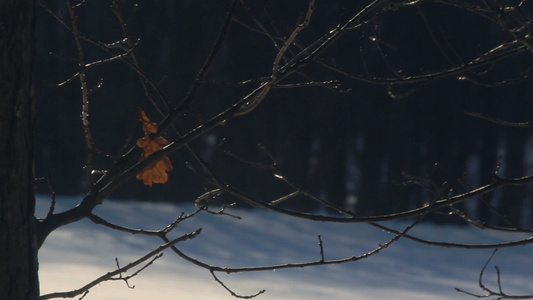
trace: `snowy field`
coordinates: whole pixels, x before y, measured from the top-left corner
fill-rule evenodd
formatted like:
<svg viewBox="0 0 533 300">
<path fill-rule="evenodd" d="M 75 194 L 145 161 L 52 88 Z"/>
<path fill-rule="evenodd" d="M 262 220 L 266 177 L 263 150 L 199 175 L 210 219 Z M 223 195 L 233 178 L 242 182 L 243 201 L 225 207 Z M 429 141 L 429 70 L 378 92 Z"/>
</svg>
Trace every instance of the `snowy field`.
<svg viewBox="0 0 533 300">
<path fill-rule="evenodd" d="M 399 300 L 436 299 L 477 299 L 455 291 L 455 287 L 474 292 L 481 292 L 478 287 L 479 272 L 493 251 L 439 248 L 421 245 L 407 240 L 400 240 L 382 252 L 365 260 L 339 265 L 225 275 L 219 273 L 219 278 L 236 293 L 247 295 L 266 289 L 265 293 L 254 299 L 261 300 L 284 299 L 392 299 Z M 326 260 L 362 254 L 389 240 L 393 236 L 364 224 L 330 224 L 301 220 L 258 209 L 253 210 L 231 209 L 231 213 L 240 216 L 241 220 L 219 215 L 201 214 L 180 224 L 177 230 L 180 234 L 203 228 L 202 233 L 194 239 L 178 244 L 179 248 L 188 254 L 211 264 L 233 267 L 312 261 L 320 259 L 317 234 L 322 235 Z M 49 236 L 39 254 L 40 266 L 41 294 L 73 290 L 116 268 L 116 257 L 122 266 L 151 251 L 161 243 L 159 239 L 116 232 L 87 221 L 82 221 L 57 230 Z M 214 280 L 209 272 L 181 259 L 170 251 L 165 251 L 164 256 L 129 282 L 136 287 L 130 290 L 123 281 L 108 281 L 93 288 L 83 300 L 98 300 L 235 299 Z M 97 209 L 97 215 L 120 225 L 157 229 L 171 222 L 182 212 L 193 212 L 193 205 L 154 204 L 131 201 L 105 201 L 103 206 Z M 533 294 L 533 245 L 499 250 L 486 270 L 486 285 L 496 289 L 494 265 L 500 267 L 504 292 L 515 294 Z M 451 226 L 439 227 L 423 223 L 410 232 L 427 239 L 464 243 L 492 243 L 527 237 Z M 37 215 L 43 217 L 48 209 L 50 198 L 41 194 L 38 198 Z M 56 212 L 72 206 L 79 199 L 59 197 Z M 408 223 L 394 222 L 387 224 L 402 230 Z"/>
</svg>

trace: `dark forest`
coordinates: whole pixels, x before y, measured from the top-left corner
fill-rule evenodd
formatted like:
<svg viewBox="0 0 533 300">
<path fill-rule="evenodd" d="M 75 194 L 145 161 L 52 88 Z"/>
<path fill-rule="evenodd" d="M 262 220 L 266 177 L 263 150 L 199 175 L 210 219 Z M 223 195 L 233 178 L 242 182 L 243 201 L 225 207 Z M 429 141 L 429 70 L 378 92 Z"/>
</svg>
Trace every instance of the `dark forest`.
<svg viewBox="0 0 533 300">
<path fill-rule="evenodd" d="M 381 11 L 342 37 L 302 72 L 286 80 L 269 94 L 254 112 L 235 119 L 190 144 L 225 181 L 264 201 L 270 201 L 287 193 L 286 187 L 274 179 L 271 173 L 253 166 L 249 162 L 267 163 L 272 155 L 285 176 L 311 192 L 360 215 L 379 215 L 408 210 L 445 196 L 463 193 L 493 180 L 494 174 L 504 177 L 521 177 L 533 171 L 533 144 L 531 127 L 503 126 L 491 120 L 525 122 L 531 119 L 533 89 L 530 81 L 532 60 L 530 51 L 510 45 L 509 31 L 489 17 L 489 11 L 474 11 L 476 3 L 472 2 L 469 10 L 446 3 L 420 1 L 417 5 L 391 7 Z M 87 189 L 87 176 L 83 169 L 87 156 L 80 113 L 79 84 L 70 78 L 76 68 L 76 50 L 72 35 L 45 10 L 38 10 L 36 30 L 36 64 L 35 87 L 37 114 L 36 176 L 47 178 L 57 194 L 79 194 Z M 167 99 L 174 102 L 184 98 L 217 37 L 228 7 L 226 1 L 141 1 L 134 5 L 123 5 L 124 15 L 128 17 L 128 38 L 135 42 L 136 59 Z M 240 6 L 235 13 L 234 20 L 210 73 L 202 83 L 190 114 L 175 124 L 179 131 L 185 132 L 252 90 L 250 84 L 268 76 L 277 51 L 269 36 L 256 30 L 259 22 L 281 38 L 289 35 L 307 7 L 307 1 L 259 1 Z M 91 90 L 89 115 L 96 154 L 93 168 L 104 170 L 143 134 L 137 119 L 137 109 L 143 108 L 156 122 L 161 116 L 156 110 L 145 105 L 148 95 L 134 71 L 119 63 L 111 62 L 87 70 L 87 83 Z M 111 197 L 154 201 L 192 201 L 205 186 L 188 162 L 195 160 L 185 151 L 177 151 L 170 184 L 147 187 L 134 180 L 116 190 Z M 533 211 L 531 186 L 517 186 L 504 189 L 458 207 L 487 222 L 529 225 Z M 122 32 L 109 9 L 110 1 L 89 1 L 79 12 L 80 32 L 103 43 L 114 43 Z M 309 27 L 298 36 L 303 46 L 345 21 L 350 12 L 364 7 L 359 1 L 317 1 Z M 86 47 L 86 61 L 97 61 L 110 54 L 97 47 Z M 303 211 L 316 211 L 317 202 L 301 201 L 285 204 Z M 46 6 L 59 16 L 67 14 L 64 4 L 60 1 Z M 433 214 L 430 219 L 439 222 L 460 220 Z M 37 182 L 38 192 L 50 191 L 45 183 Z M 299 83 L 311 79 L 324 84 L 312 86 Z M 121 53 L 127 47 L 117 43 L 114 52 Z M 526 1 L 522 11 L 531 11 Z"/>
</svg>

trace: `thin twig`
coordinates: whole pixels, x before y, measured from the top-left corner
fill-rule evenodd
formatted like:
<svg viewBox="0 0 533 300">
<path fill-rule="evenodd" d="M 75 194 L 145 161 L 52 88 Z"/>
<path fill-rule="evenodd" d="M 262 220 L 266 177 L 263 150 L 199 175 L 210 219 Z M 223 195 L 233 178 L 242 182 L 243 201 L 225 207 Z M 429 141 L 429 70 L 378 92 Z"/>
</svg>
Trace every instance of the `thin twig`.
<svg viewBox="0 0 533 300">
<path fill-rule="evenodd" d="M 286 39 L 282 47 L 280 48 L 278 53 L 275 58 L 273 63 L 272 72 L 275 73 L 279 71 L 279 65 L 280 61 L 284 56 L 286 52 L 293 43 L 296 38 L 300 33 L 303 30 L 308 27 L 311 17 L 313 13 L 314 9 L 315 0 L 310 0 L 308 6 L 308 7 L 304 21 L 296 26 L 296 28 L 292 32 L 290 36 Z"/>
<path fill-rule="evenodd" d="M 483 277 L 486 269 L 489 263 L 497 252 L 496 248 L 485 263 L 483 267 L 480 272 L 478 282 L 479 287 L 486 293 L 484 294 L 477 294 L 472 292 L 468 292 L 459 288 L 455 288 L 456 291 L 478 298 L 483 298 L 496 297 L 492 298 L 497 300 L 506 299 L 533 299 L 533 294 L 523 295 L 513 295 L 505 293 L 503 291 L 501 280 L 501 274 L 499 268 L 495 266 L 497 277 L 497 281 L 498 291 L 495 291 L 485 285 L 483 281 Z"/>
<path fill-rule="evenodd" d="M 93 223 L 107 227 L 111 229 L 128 233 L 133 234 L 145 235 L 150 236 L 160 236 L 169 232 L 173 229 L 180 223 L 183 221 L 193 217 L 199 213 L 203 209 L 198 209 L 191 213 L 186 215 L 183 213 L 171 223 L 163 228 L 158 230 L 136 229 L 123 226 L 112 223 L 92 213 L 88 217 Z"/>
<path fill-rule="evenodd" d="M 172 247 L 177 243 L 190 239 L 194 238 L 201 233 L 201 228 L 195 231 L 181 236 L 175 239 L 167 241 L 166 243 L 153 250 L 142 257 L 114 271 L 105 274 L 92 281 L 86 285 L 78 289 L 72 291 L 64 292 L 57 292 L 43 295 L 39 297 L 39 300 L 43 300 L 57 298 L 72 298 L 76 296 L 84 293 L 93 287 L 103 282 L 114 279 L 113 277 L 123 273 L 133 268 L 170 247 Z"/>
<path fill-rule="evenodd" d="M 465 111 L 464 113 L 471 116 L 489 121 L 500 125 L 514 127 L 532 127 L 533 125 L 533 121 L 525 122 L 511 122 L 499 119 L 475 112 L 467 112 Z"/>
<path fill-rule="evenodd" d="M 210 271 L 211 274 L 216 282 L 217 282 L 233 296 L 237 298 L 246 299 L 250 299 L 260 295 L 264 293 L 266 290 L 263 289 L 255 294 L 249 295 L 240 295 L 236 293 L 224 284 L 216 275 L 214 271 Z"/>
<path fill-rule="evenodd" d="M 130 34 L 128 33 L 126 21 L 122 14 L 122 6 L 123 4 L 119 1 L 113 1 L 113 6 L 112 4 L 111 9 L 115 15 L 121 28 L 124 37 L 123 41 L 126 44 L 129 51 L 131 59 L 133 65 L 140 70 L 140 65 L 135 52 L 135 45 L 132 41 Z M 149 88 L 149 86 L 156 86 L 146 80 L 147 76 L 139 76 L 143 89 L 147 98 L 158 111 L 162 114 L 162 110 L 159 106 L 155 101 Z M 172 109 L 171 104 L 165 97 L 159 97 L 163 102 L 167 111 L 169 111 Z M 160 91 L 157 93 L 161 95 Z"/>
<path fill-rule="evenodd" d="M 385 243 L 379 245 L 371 251 L 358 255 L 332 260 L 324 260 L 320 259 L 316 261 L 297 263 L 278 264 L 274 265 L 249 267 L 236 267 L 238 268 L 223 267 L 211 265 L 198 260 L 184 253 L 173 245 L 171 248 L 177 255 L 190 262 L 211 272 L 220 272 L 229 274 L 233 273 L 252 272 L 272 270 L 298 268 L 323 265 L 341 264 L 349 262 L 353 262 L 365 259 L 382 251 L 405 235 L 421 221 L 424 215 L 420 215 L 417 219 L 407 226 L 402 231 L 395 235 Z M 167 237 L 162 237 L 163 241 L 167 241 Z"/>
<path fill-rule="evenodd" d="M 320 234 L 318 235 L 318 239 L 319 243 L 318 244 L 320 249 L 320 253 L 321 261 L 325 261 L 324 251 L 323 242 Z"/>
<path fill-rule="evenodd" d="M 94 155 L 94 145 L 91 132 L 89 125 L 89 92 L 87 87 L 85 63 L 85 58 L 84 49 L 81 42 L 77 21 L 77 16 L 71 3 L 70 0 L 66 0 L 66 3 L 71 21 L 71 26 L 78 53 L 78 61 L 79 73 L 78 77 L 81 85 L 82 101 L 82 109 L 81 113 L 82 125 L 84 129 L 87 149 L 88 150 L 85 168 L 90 188 L 93 189 L 94 185 L 93 177 L 92 173 L 93 169 Z"/>
</svg>

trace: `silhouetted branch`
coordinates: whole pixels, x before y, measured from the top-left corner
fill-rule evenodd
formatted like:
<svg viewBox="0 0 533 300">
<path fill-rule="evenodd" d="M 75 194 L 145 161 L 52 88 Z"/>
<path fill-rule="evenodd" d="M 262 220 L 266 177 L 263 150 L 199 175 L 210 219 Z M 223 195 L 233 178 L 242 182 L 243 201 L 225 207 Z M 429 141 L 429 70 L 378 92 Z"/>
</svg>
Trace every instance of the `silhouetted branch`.
<svg viewBox="0 0 533 300">
<path fill-rule="evenodd" d="M 296 38 L 300 33 L 303 30 L 308 27 L 310 20 L 314 10 L 315 0 L 310 0 L 308 6 L 307 13 L 306 11 L 305 19 L 299 24 L 296 27 L 285 41 L 283 45 L 279 50 L 274 60 L 272 69 L 274 73 L 278 72 L 280 67 L 279 64 L 281 60 L 285 55 L 290 46 L 294 43 Z"/>
<path fill-rule="evenodd" d="M 128 288 L 132 289 L 136 287 L 134 285 L 131 287 L 128 280 L 136 276 L 151 265 L 158 259 L 163 256 L 163 253 L 160 253 L 155 256 L 146 264 L 141 268 L 132 274 L 124 277 L 123 278 L 122 273 L 118 274 L 119 278 L 110 278 L 109 280 L 111 281 L 116 280 L 120 280 L 124 281 Z M 120 269 L 120 265 L 118 259 L 119 258 L 115 258 L 117 269 Z"/>
<path fill-rule="evenodd" d="M 82 124 L 84 130 L 87 149 L 88 150 L 85 168 L 90 188 L 93 189 L 94 184 L 92 170 L 93 172 L 94 156 L 94 144 L 90 127 L 89 126 L 89 92 L 86 79 L 85 58 L 85 51 L 82 45 L 78 28 L 77 18 L 70 0 L 66 0 L 66 4 L 69 14 L 71 22 L 71 27 L 78 54 L 78 69 L 79 67 L 78 77 L 80 82 L 82 99 L 82 110 L 81 114 Z"/>
<path fill-rule="evenodd" d="M 422 83 L 448 77 L 457 76 L 460 81 L 466 78 L 462 76 L 464 73 L 495 62 L 518 54 L 528 50 L 526 47 L 520 44 L 515 41 L 500 45 L 490 50 L 470 61 L 448 69 L 426 74 L 416 75 L 403 75 L 399 77 L 393 77 L 389 78 L 381 77 L 370 77 L 353 73 L 327 63 L 324 60 L 318 59 L 317 62 L 328 69 L 355 80 L 374 84 L 385 85 L 394 85 L 405 84 Z"/>
<path fill-rule="evenodd" d="M 117 19 L 121 29 L 124 37 L 123 42 L 131 54 L 131 62 L 133 66 L 140 70 L 140 66 L 135 52 L 134 50 L 135 46 L 129 33 L 127 29 L 126 21 L 123 16 L 122 7 L 123 3 L 120 1 L 112 1 L 111 9 Z M 148 82 L 147 77 L 139 74 L 139 77 L 144 91 L 147 98 L 157 110 L 161 113 L 163 113 L 161 108 L 157 104 L 152 96 L 149 86 L 155 86 L 152 82 Z M 164 97 L 159 97 L 163 102 L 167 111 L 171 110 L 172 106 L 170 102 Z M 162 96 L 162 93 L 156 89 L 157 93 Z"/>
<path fill-rule="evenodd" d="M 195 231 L 181 236 L 175 239 L 167 241 L 166 243 L 162 245 L 138 259 L 114 271 L 105 274 L 92 281 L 86 285 L 78 289 L 72 291 L 64 292 L 57 292 L 40 296 L 39 299 L 42 300 L 57 298 L 72 298 L 78 295 L 86 293 L 90 289 L 95 286 L 103 282 L 111 280 L 123 280 L 124 278 L 119 277 L 117 278 L 113 277 L 123 273 L 135 267 L 153 257 L 157 255 L 161 252 L 168 248 L 173 246 L 177 243 L 182 242 L 195 237 L 201 232 L 201 228 Z M 150 264 L 157 258 L 153 258 L 153 260 L 148 264 Z"/>
<path fill-rule="evenodd" d="M 93 223 L 107 227 L 111 229 L 128 233 L 133 234 L 145 235 L 150 236 L 160 236 L 167 233 L 171 231 L 180 223 L 188 219 L 193 217 L 203 210 L 203 208 L 198 208 L 197 210 L 191 213 L 186 215 L 183 213 L 171 223 L 161 229 L 157 230 L 150 230 L 139 228 L 140 229 L 131 228 L 115 224 L 108 221 L 92 213 L 88 217 Z"/>
<path fill-rule="evenodd" d="M 404 238 L 423 244 L 447 248 L 479 249 L 492 249 L 507 248 L 526 245 L 533 243 L 533 236 L 525 239 L 515 240 L 516 241 L 498 243 L 486 244 L 471 244 L 455 243 L 435 241 L 429 240 L 406 234 Z M 380 224 L 375 222 L 369 222 L 368 224 L 380 229 L 398 235 L 399 231 L 389 227 Z"/>
<path fill-rule="evenodd" d="M 457 288 L 455 288 L 456 291 L 478 298 L 487 298 L 492 297 L 490 298 L 499 300 L 504 299 L 533 299 L 533 294 L 527 295 L 513 295 L 505 293 L 503 291 L 501 280 L 501 274 L 499 269 L 496 265 L 495 269 L 497 274 L 497 279 L 498 291 L 495 291 L 485 285 L 483 281 L 483 277 L 487 266 L 497 251 L 497 249 L 495 249 L 489 258 L 484 265 L 480 273 L 478 283 L 479 287 L 486 293 L 484 294 L 479 294 L 470 292 Z"/>
<path fill-rule="evenodd" d="M 480 113 L 472 112 L 465 112 L 465 114 L 482 119 L 501 125 L 505 126 L 518 127 L 532 127 L 533 125 L 533 121 L 525 122 L 511 122 L 491 117 Z"/>
<path fill-rule="evenodd" d="M 247 295 L 240 295 L 236 293 L 224 284 L 216 275 L 214 271 L 210 271 L 211 274 L 216 282 L 217 282 L 233 296 L 237 298 L 246 299 L 250 299 L 260 295 L 264 293 L 267 290 L 262 290 L 256 293 L 257 294 Z"/>
<path fill-rule="evenodd" d="M 420 222 L 424 216 L 424 213 L 402 231 L 397 234 L 385 243 L 380 245 L 372 250 L 363 254 L 334 260 L 324 260 L 322 246 L 320 243 L 320 255 L 321 259 L 315 261 L 299 263 L 292 263 L 272 265 L 265 266 L 247 267 L 232 268 L 228 267 L 222 267 L 208 264 L 192 257 L 186 254 L 174 246 L 170 247 L 178 256 L 192 263 L 197 266 L 208 270 L 222 286 L 234 296 L 241 298 L 244 297 L 254 297 L 264 292 L 263 290 L 251 296 L 242 296 L 238 295 L 225 285 L 215 276 L 215 272 L 220 272 L 229 274 L 233 273 L 252 272 L 285 269 L 300 268 L 324 265 L 339 264 L 358 261 L 367 258 L 380 252 L 385 249 L 393 243 L 397 241 Z M 160 237 L 167 243 L 168 238 L 165 236 Z"/>
<path fill-rule="evenodd" d="M 324 251 L 323 242 L 321 238 L 321 235 L 318 235 L 319 244 L 320 252 L 321 261 L 325 261 Z"/>
</svg>

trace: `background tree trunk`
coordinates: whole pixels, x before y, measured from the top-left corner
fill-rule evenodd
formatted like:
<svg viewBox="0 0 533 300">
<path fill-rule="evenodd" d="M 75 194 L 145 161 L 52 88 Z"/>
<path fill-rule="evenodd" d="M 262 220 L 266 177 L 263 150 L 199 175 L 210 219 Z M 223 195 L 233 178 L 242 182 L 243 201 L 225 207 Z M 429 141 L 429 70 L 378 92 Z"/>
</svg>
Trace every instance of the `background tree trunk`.
<svg viewBox="0 0 533 300">
<path fill-rule="evenodd" d="M 0 299 L 38 299 L 39 294 L 36 231 L 36 222 L 34 216 L 35 201 L 33 191 L 33 174 L 32 170 L 33 156 L 32 100 L 31 89 L 32 62 L 33 58 L 32 48 L 34 13 L 34 1 L 5 0 L 0 3 L 1 16 L 0 21 Z"/>
</svg>

